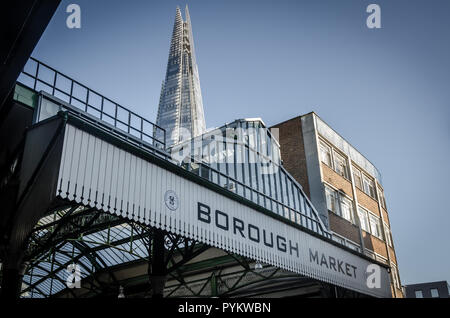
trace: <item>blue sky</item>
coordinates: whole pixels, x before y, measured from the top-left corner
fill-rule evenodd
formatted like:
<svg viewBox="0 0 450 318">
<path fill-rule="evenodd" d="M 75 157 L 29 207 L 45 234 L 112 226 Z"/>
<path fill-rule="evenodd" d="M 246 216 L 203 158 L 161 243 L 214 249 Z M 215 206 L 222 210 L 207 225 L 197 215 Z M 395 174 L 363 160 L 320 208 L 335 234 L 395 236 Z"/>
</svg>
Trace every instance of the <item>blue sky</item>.
<svg viewBox="0 0 450 318">
<path fill-rule="evenodd" d="M 379 1 L 349 0 L 335 1 L 197 0 L 185 2 L 173 1 L 109 1 L 63 0 L 33 53 L 35 57 L 155 122 L 161 84 L 164 77 L 176 6 L 189 5 L 192 23 L 207 125 L 211 128 L 243 117 L 261 117 L 268 126 L 311 111 L 315 112 L 374 163 L 382 173 L 402 284 L 450 279 L 450 261 L 449 236 L 450 214 L 447 185 L 450 178 L 449 158 L 450 154 L 450 34 L 450 1 Z M 378 3 L 381 8 L 382 29 L 368 29 L 364 23 L 368 14 L 364 11 L 369 3 Z M 64 11 L 71 2 L 81 6 L 81 29 L 67 29 L 65 22 L 68 14 Z"/>
</svg>

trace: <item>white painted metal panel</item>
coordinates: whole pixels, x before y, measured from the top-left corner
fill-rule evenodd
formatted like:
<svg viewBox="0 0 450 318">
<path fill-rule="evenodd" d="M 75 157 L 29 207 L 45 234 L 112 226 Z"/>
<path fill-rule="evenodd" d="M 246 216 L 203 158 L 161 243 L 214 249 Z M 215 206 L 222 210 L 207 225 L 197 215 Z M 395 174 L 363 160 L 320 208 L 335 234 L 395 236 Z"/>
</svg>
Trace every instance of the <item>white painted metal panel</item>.
<svg viewBox="0 0 450 318">
<path fill-rule="evenodd" d="M 320 280 L 367 294 L 382 297 L 390 297 L 389 276 L 385 268 L 380 268 L 381 288 L 369 288 L 366 283 L 366 269 L 371 263 L 367 260 L 328 242 L 249 207 L 248 206 L 162 168 L 68 124 L 66 128 L 58 183 L 60 187 L 57 193 L 60 197 L 80 202 L 82 196 L 83 204 L 94 206 L 101 210 L 139 221 L 152 226 L 189 237 L 210 245 Z M 209 208 L 210 223 L 205 222 L 199 219 L 199 202 Z M 173 191 L 178 201 L 165 200 L 168 191 Z M 240 233 L 240 226 L 234 226 L 234 217 L 244 225 L 243 234 Z M 268 239 L 268 246 L 264 245 L 263 233 Z"/>
</svg>

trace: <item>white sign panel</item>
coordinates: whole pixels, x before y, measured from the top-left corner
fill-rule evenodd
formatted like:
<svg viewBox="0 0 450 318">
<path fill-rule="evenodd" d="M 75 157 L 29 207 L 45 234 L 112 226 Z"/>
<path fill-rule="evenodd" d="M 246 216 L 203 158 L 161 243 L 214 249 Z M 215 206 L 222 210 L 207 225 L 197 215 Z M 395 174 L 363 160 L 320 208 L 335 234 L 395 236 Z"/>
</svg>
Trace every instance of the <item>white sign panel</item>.
<svg viewBox="0 0 450 318">
<path fill-rule="evenodd" d="M 225 250 L 313 278 L 377 297 L 390 297 L 389 276 L 385 268 L 379 268 L 378 275 L 369 261 L 337 246 L 265 214 L 237 201 L 216 192 L 117 147 L 95 136 L 68 124 L 66 129 L 58 182 L 58 195 L 63 198 L 137 221 L 174 233 L 182 235 Z"/>
</svg>

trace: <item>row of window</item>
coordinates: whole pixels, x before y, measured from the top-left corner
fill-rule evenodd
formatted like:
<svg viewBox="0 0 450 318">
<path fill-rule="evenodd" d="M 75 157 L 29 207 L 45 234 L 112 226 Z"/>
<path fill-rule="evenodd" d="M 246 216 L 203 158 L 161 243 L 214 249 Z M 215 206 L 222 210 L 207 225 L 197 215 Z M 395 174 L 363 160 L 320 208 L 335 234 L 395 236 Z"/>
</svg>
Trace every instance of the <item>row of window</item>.
<svg viewBox="0 0 450 318">
<path fill-rule="evenodd" d="M 321 141 L 320 144 L 321 161 L 333 169 L 340 175 L 347 179 L 349 179 L 347 160 L 328 145 Z"/>
<path fill-rule="evenodd" d="M 354 214 L 353 201 L 344 194 L 326 185 L 325 186 L 326 201 L 328 210 L 342 217 L 355 225 Z M 358 206 L 358 217 L 361 225 L 361 229 L 382 240 L 383 240 L 383 228 L 381 225 L 381 219 L 372 213 L 360 206 Z M 400 281 L 398 277 L 398 273 L 395 267 L 391 265 L 393 281 L 393 285 L 398 289 L 400 289 Z M 389 246 L 393 247 L 391 232 L 386 223 L 384 223 L 384 229 L 385 231 L 384 236 Z"/>
<path fill-rule="evenodd" d="M 341 154 L 333 148 L 324 142 L 320 140 L 320 157 L 321 161 L 331 168 L 337 173 L 343 177 L 350 181 L 348 162 L 347 158 Z M 377 197 L 374 179 L 366 174 L 360 169 L 354 166 L 352 167 L 353 173 L 353 178 L 355 186 L 374 199 L 378 198 Z M 381 206 L 386 209 L 386 204 L 383 192 L 379 187 L 380 199 Z"/>
<path fill-rule="evenodd" d="M 376 192 L 375 187 L 374 180 L 370 178 L 363 173 L 359 169 L 355 167 L 353 173 L 354 180 L 355 184 L 355 186 L 373 198 L 376 199 Z"/>
<path fill-rule="evenodd" d="M 432 288 L 430 289 L 431 295 L 431 297 L 436 298 L 440 297 L 439 296 L 439 294 L 438 289 L 434 288 Z M 423 295 L 423 291 L 421 290 L 416 290 L 415 293 L 415 298 L 421 298 L 425 297 Z"/>
<path fill-rule="evenodd" d="M 349 221 L 354 223 L 353 212 L 353 201 L 351 200 L 341 193 L 331 188 L 332 187 L 325 186 L 325 191 L 327 206 L 328 210 L 329 210 Z"/>
<path fill-rule="evenodd" d="M 367 232 L 380 239 L 384 239 L 383 238 L 381 223 L 380 218 L 374 215 L 367 210 L 363 208 L 360 206 L 358 206 L 358 216 L 360 221 L 361 227 L 361 229 Z"/>
<path fill-rule="evenodd" d="M 326 185 L 325 186 L 325 193 L 327 206 L 328 210 L 334 213 L 355 224 L 353 209 L 353 201 L 344 194 Z M 358 215 L 361 225 L 361 229 L 375 236 L 380 239 L 383 239 L 383 233 L 381 223 L 381 219 L 367 210 L 360 206 L 358 206 Z M 392 247 L 392 239 L 390 231 L 386 224 L 385 225 L 386 232 L 385 236 L 390 247 Z"/>
</svg>

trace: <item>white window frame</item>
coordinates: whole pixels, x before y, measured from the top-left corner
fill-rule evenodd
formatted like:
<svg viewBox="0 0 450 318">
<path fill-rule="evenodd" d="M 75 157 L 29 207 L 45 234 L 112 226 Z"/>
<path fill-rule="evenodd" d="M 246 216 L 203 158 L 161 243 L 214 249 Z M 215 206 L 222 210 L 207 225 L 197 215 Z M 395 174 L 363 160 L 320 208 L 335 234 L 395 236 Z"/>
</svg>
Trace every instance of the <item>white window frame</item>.
<svg viewBox="0 0 450 318">
<path fill-rule="evenodd" d="M 362 173 L 360 169 L 356 167 L 353 166 L 353 179 L 356 187 L 361 190 L 363 189 L 363 184 Z M 355 174 L 359 176 L 359 183 L 358 185 L 357 181 L 355 177 Z"/>
<path fill-rule="evenodd" d="M 432 288 L 430 289 L 431 297 L 434 298 L 439 298 L 439 292 L 437 288 Z M 433 291 L 436 291 L 436 294 L 434 295 L 433 296 Z"/>
<path fill-rule="evenodd" d="M 353 201 L 344 195 L 340 194 L 340 201 L 339 199 L 340 207 L 340 211 L 341 217 L 342 217 L 352 223 L 354 223 L 353 210 Z M 344 215 L 342 207 L 344 203 L 349 207 L 349 212 L 348 210 L 349 215 L 347 216 Z"/>
<path fill-rule="evenodd" d="M 328 210 L 341 217 L 352 223 L 356 223 L 354 222 L 353 207 L 353 202 L 350 197 L 324 182 L 327 208 Z M 342 201 L 347 201 L 350 210 L 349 213 L 350 213 L 349 218 L 344 216 L 342 211 Z M 330 195 L 328 194 L 332 194 L 332 199 L 334 203 L 335 210 L 330 209 L 329 206 L 329 199 Z"/>
<path fill-rule="evenodd" d="M 338 208 L 337 191 L 334 189 L 327 185 L 325 185 L 325 192 L 327 209 L 330 211 L 334 212 L 332 213 L 338 214 Z M 334 209 L 330 209 L 329 204 L 330 200 L 332 203 L 333 201 Z M 331 195 L 331 199 L 330 197 Z"/>
<path fill-rule="evenodd" d="M 325 143 L 324 141 L 320 140 L 319 144 L 320 156 L 320 160 L 328 166 L 332 168 L 333 168 L 333 162 L 332 147 Z M 325 148 L 327 150 L 329 157 L 329 162 L 326 162 L 323 157 L 324 150 L 323 152 L 321 148 Z"/>
<path fill-rule="evenodd" d="M 368 211 L 362 207 L 360 206 L 358 206 L 358 216 L 360 223 L 360 225 L 361 229 L 368 233 L 370 233 L 370 226 L 368 216 Z M 364 217 L 365 222 L 362 221 L 361 214 L 363 214 L 363 219 Z M 363 227 L 363 222 L 365 225 L 365 227 Z"/>
<path fill-rule="evenodd" d="M 423 294 L 422 290 L 415 290 L 415 298 L 423 298 Z"/>
<path fill-rule="evenodd" d="M 333 159 L 334 169 L 336 173 L 345 178 L 348 179 L 348 167 L 347 158 L 343 155 L 333 149 Z M 340 164 L 337 163 L 337 161 L 339 161 L 343 162 L 344 166 L 343 167 L 343 171 L 338 171 Z"/>
<path fill-rule="evenodd" d="M 369 221 L 370 233 L 374 236 L 381 240 L 383 239 L 383 236 L 381 228 L 381 222 L 380 218 L 372 213 L 369 213 Z M 374 228 L 375 227 L 377 233 L 375 233 Z"/>
<path fill-rule="evenodd" d="M 373 198 L 377 197 L 375 195 L 375 183 L 373 179 L 364 174 L 363 174 L 362 178 L 363 186 L 363 192 L 364 192 L 371 197 Z M 366 189 L 366 180 L 368 185 Z"/>
</svg>

